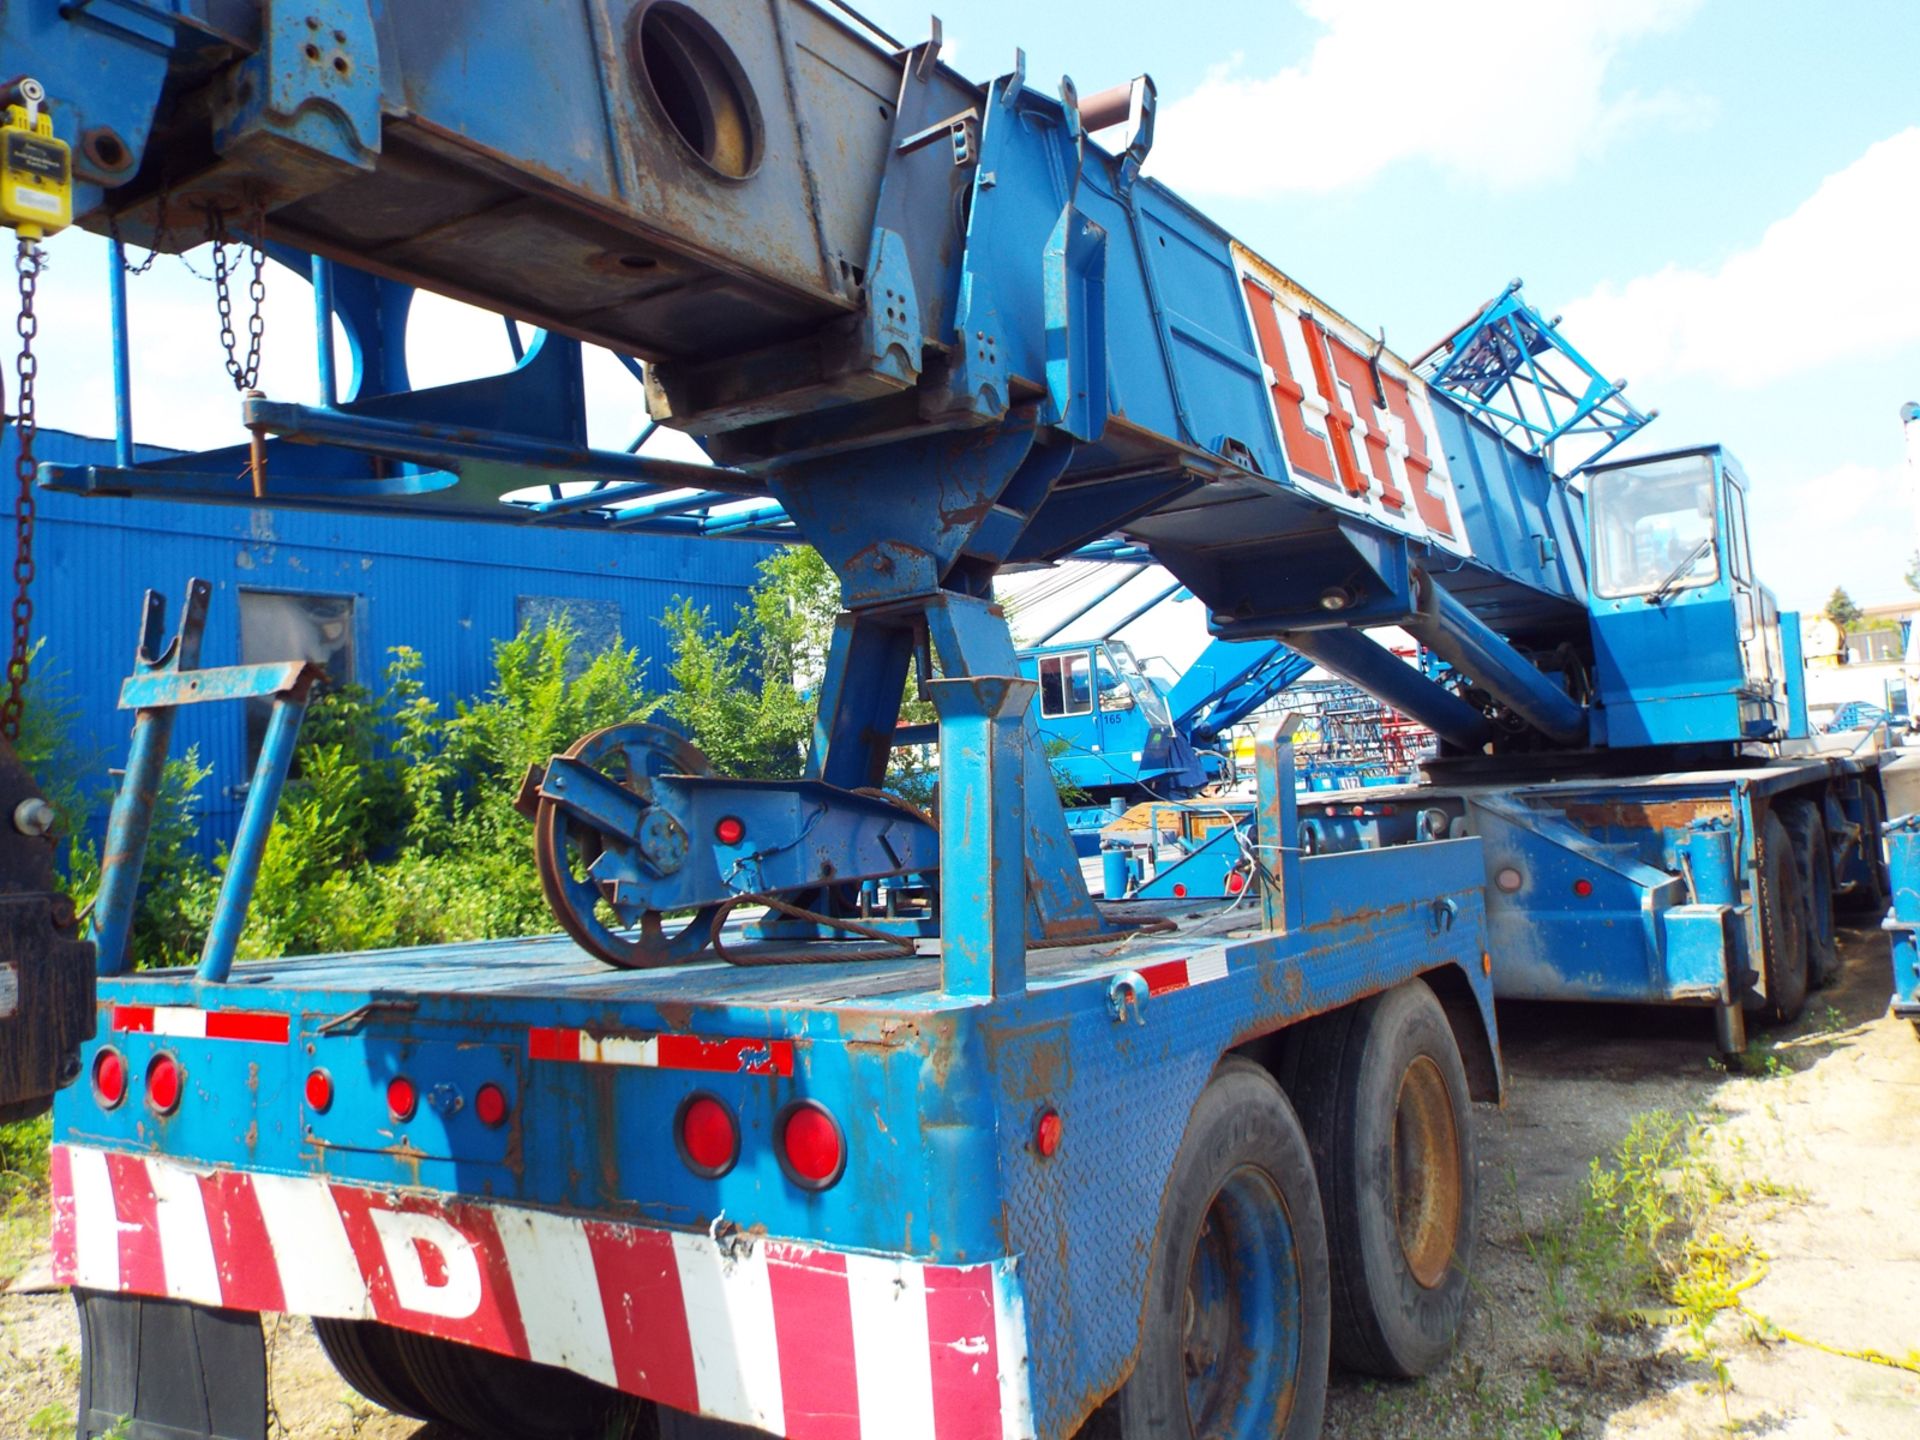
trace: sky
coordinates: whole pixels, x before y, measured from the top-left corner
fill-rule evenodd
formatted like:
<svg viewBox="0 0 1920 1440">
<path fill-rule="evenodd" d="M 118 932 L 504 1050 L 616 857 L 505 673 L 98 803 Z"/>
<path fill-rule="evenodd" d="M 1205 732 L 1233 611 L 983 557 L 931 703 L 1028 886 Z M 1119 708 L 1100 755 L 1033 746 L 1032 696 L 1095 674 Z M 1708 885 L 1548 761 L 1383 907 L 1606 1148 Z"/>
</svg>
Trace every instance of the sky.
<svg viewBox="0 0 1920 1440">
<path fill-rule="evenodd" d="M 978 82 L 1008 71 L 1023 46 L 1030 85 L 1070 73 L 1082 95 L 1150 71 L 1161 101 L 1150 171 L 1356 322 L 1415 356 L 1514 279 L 1607 374 L 1626 377 L 1635 403 L 1661 412 L 1634 447 L 1651 451 L 1717 439 L 1739 456 L 1751 481 L 1755 563 L 1786 606 L 1818 610 L 1837 584 L 1862 603 L 1898 599 L 1916 536 L 1897 409 L 1920 391 L 1920 0 L 1486 0 L 1450 8 L 1422 0 L 1213 0 L 1203 7 L 1111 0 L 1097 7 L 974 0 L 943 15 L 947 62 Z M 211 286 L 168 258 L 132 283 L 138 438 L 197 448 L 241 439 L 216 340 Z M 97 433 L 111 427 L 104 245 L 72 231 L 55 239 L 43 292 L 42 423 Z M 502 322 L 426 297 L 408 346 L 417 384 L 505 368 Z M 271 271 L 264 387 L 273 397 L 306 398 L 316 390 L 309 348 L 310 295 L 290 273 Z M 638 389 L 608 356 L 589 358 L 593 441 L 623 447 L 643 420 Z M 925 0 L 864 0 L 865 14 L 905 42 L 928 33 Z M 664 434 L 653 453 L 689 455 L 690 442 Z M 1090 634 L 1123 598 L 1073 631 Z"/>
</svg>

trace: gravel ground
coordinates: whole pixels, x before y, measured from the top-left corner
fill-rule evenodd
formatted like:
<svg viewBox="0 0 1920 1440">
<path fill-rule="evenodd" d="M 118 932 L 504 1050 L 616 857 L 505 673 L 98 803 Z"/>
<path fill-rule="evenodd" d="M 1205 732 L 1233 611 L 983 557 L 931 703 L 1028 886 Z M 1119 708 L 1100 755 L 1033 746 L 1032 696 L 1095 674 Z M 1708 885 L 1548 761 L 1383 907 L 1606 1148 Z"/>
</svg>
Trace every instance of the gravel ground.
<svg viewBox="0 0 1920 1440">
<path fill-rule="evenodd" d="M 1475 1292 L 1459 1353 L 1445 1372 L 1412 1386 L 1335 1377 L 1326 1440 L 1683 1440 L 1731 1433 L 1808 1439 L 1907 1440 L 1920 1432 L 1920 1375 L 1833 1350 L 1911 1358 L 1920 1344 L 1920 1239 L 1909 1207 L 1920 1190 L 1920 1039 L 1884 1014 L 1889 975 L 1884 937 L 1862 930 L 1842 937 L 1846 971 L 1839 987 L 1815 996 L 1805 1020 L 1784 1037 L 1760 1076 L 1733 1076 L 1711 1064 L 1711 1025 L 1702 1013 L 1604 1007 L 1508 1007 L 1501 1016 L 1511 1095 L 1504 1108 L 1479 1107 L 1481 1210 Z M 1747 1308 L 1806 1341 L 1757 1340 L 1725 1316 L 1713 1334 L 1728 1371 L 1725 1399 L 1706 1365 L 1685 1359 L 1681 1335 L 1663 1329 L 1631 1328 L 1601 1335 L 1597 1347 L 1580 1348 L 1548 1320 L 1559 1314 L 1537 1239 L 1568 1212 L 1595 1157 L 1610 1155 L 1640 1116 L 1657 1111 L 1723 1115 L 1712 1136 L 1716 1166 L 1765 1181 L 1763 1193 L 1715 1217 L 1718 1225 L 1753 1242 L 1766 1276 L 1746 1294 Z M 23 1440 L 72 1435 L 69 1413 L 78 1369 L 72 1308 L 63 1294 L 0 1295 L 0 1436 Z M 382 1413 L 355 1397 L 330 1369 L 304 1321 L 280 1320 L 271 1332 L 277 1435 L 318 1440 L 459 1440 L 449 1432 Z"/>
</svg>

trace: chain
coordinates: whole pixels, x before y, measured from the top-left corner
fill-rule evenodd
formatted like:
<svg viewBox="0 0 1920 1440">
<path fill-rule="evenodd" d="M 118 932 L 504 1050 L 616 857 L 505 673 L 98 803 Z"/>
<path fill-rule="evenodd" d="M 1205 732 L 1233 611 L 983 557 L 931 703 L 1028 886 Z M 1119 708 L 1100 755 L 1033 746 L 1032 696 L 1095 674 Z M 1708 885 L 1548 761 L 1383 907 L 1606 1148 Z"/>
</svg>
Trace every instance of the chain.
<svg viewBox="0 0 1920 1440">
<path fill-rule="evenodd" d="M 251 310 L 247 323 L 248 345 L 244 365 L 238 357 L 238 342 L 233 326 L 233 310 L 230 286 L 231 264 L 225 252 L 225 220 L 217 211 L 211 215 L 214 275 L 221 344 L 225 352 L 226 369 L 237 391 L 244 393 L 257 387 L 264 327 L 263 307 L 266 291 L 264 279 L 264 253 L 260 237 L 264 227 L 264 211 L 260 214 L 248 250 L 253 275 L 248 288 Z"/>
<path fill-rule="evenodd" d="M 158 197 L 156 208 L 156 221 L 152 247 L 144 259 L 136 265 L 128 263 L 124 257 L 124 245 L 118 229 L 117 217 L 109 219 L 109 236 L 117 246 L 121 247 L 122 267 L 129 276 L 141 276 L 150 271 L 163 251 L 168 235 L 167 204 L 167 193 L 163 190 Z"/>
<path fill-rule="evenodd" d="M 20 346 L 17 360 L 16 551 L 13 568 L 15 593 L 11 608 L 11 643 L 6 671 L 7 693 L 0 705 L 0 733 L 9 741 L 18 740 L 31 647 L 32 606 L 30 592 L 34 576 L 33 541 L 36 514 L 34 488 L 36 466 L 33 453 L 36 430 L 35 389 L 38 363 L 31 346 L 38 329 L 34 305 L 38 278 L 44 263 L 44 253 L 31 240 L 20 239 L 16 263 L 20 301 L 17 324 Z"/>
</svg>

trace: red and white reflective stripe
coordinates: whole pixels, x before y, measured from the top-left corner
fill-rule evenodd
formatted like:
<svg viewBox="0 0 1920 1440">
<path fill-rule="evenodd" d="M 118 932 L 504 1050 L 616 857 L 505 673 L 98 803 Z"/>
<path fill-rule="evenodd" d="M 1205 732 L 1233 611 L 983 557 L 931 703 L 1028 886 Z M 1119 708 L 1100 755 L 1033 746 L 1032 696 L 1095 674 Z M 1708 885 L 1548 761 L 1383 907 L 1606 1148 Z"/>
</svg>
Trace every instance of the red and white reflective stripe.
<svg viewBox="0 0 1920 1440">
<path fill-rule="evenodd" d="M 286 1045 L 290 1040 L 290 1017 L 284 1013 L 225 1010 L 207 1010 L 189 1006 L 113 1006 L 111 1028 L 118 1033 L 138 1033 L 183 1038 L 231 1040 Z"/>
<path fill-rule="evenodd" d="M 505 1206 L 471 1204 L 293 1177 L 191 1167 L 162 1158 L 60 1145 L 52 1150 L 55 1274 L 70 1285 L 177 1298 L 211 1306 L 376 1320 L 568 1369 L 678 1408 L 804 1440 L 1024 1440 L 1033 1436 L 1025 1318 L 1013 1260 L 948 1267 L 739 1235 L 719 1239 Z"/>
<path fill-rule="evenodd" d="M 719 1038 L 667 1033 L 655 1035 L 597 1035 L 581 1029 L 533 1027 L 529 1031 L 529 1057 L 534 1060 L 647 1067 L 711 1073 L 792 1076 L 795 1047 L 789 1039 Z"/>
<path fill-rule="evenodd" d="M 1192 957 L 1167 961 L 1139 967 L 1138 972 L 1147 982 L 1149 994 L 1154 996 L 1223 978 L 1229 973 L 1224 951 L 1213 951 Z"/>
</svg>

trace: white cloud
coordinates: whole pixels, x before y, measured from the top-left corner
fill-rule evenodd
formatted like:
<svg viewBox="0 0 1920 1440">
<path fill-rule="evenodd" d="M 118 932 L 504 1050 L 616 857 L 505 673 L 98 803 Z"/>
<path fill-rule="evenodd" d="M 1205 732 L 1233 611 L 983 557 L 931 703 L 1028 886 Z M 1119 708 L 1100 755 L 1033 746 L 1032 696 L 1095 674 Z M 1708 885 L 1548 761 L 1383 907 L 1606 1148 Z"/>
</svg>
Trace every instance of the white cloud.
<svg viewBox="0 0 1920 1440">
<path fill-rule="evenodd" d="M 1902 578 L 1911 555 L 1920 547 L 1913 483 L 1898 463 L 1878 466 L 1849 463 L 1812 477 L 1772 475 L 1756 480 L 1750 503 L 1755 566 L 1763 580 L 1775 589 L 1783 606 L 1808 611 L 1821 610 L 1835 585 L 1845 586 L 1856 601 L 1865 604 L 1893 601 L 1909 594 Z M 1889 411 L 1887 443 L 1877 449 L 1896 449 L 1899 435 Z"/>
<path fill-rule="evenodd" d="M 1365 183 L 1396 161 L 1418 160 L 1492 188 L 1509 188 L 1563 176 L 1581 155 L 1591 153 L 1632 125 L 1699 117 L 1706 102 L 1688 96 L 1609 89 L 1609 72 L 1622 48 L 1636 39 L 1679 26 L 1698 7 L 1697 0 L 1484 0 L 1464 9 L 1420 0 L 1296 0 L 1324 30 L 1303 62 L 1266 76 L 1246 75 L 1242 56 L 1213 72 L 1194 93 L 1167 105 L 1158 118 L 1151 172 L 1179 189 L 1196 193 L 1254 196 L 1296 191 L 1328 192 Z"/>
<path fill-rule="evenodd" d="M 1671 265 L 1620 285 L 1604 284 L 1565 310 L 1568 333 L 1611 372 L 1630 375 L 1636 383 L 1676 376 L 1702 376 L 1742 388 L 1763 385 L 1837 361 L 1881 353 L 1920 340 L 1920 283 L 1916 283 L 1916 237 L 1920 237 L 1920 128 L 1911 128 L 1874 145 L 1854 162 L 1827 177 L 1797 209 L 1768 228 L 1757 242 L 1710 269 Z"/>
</svg>

